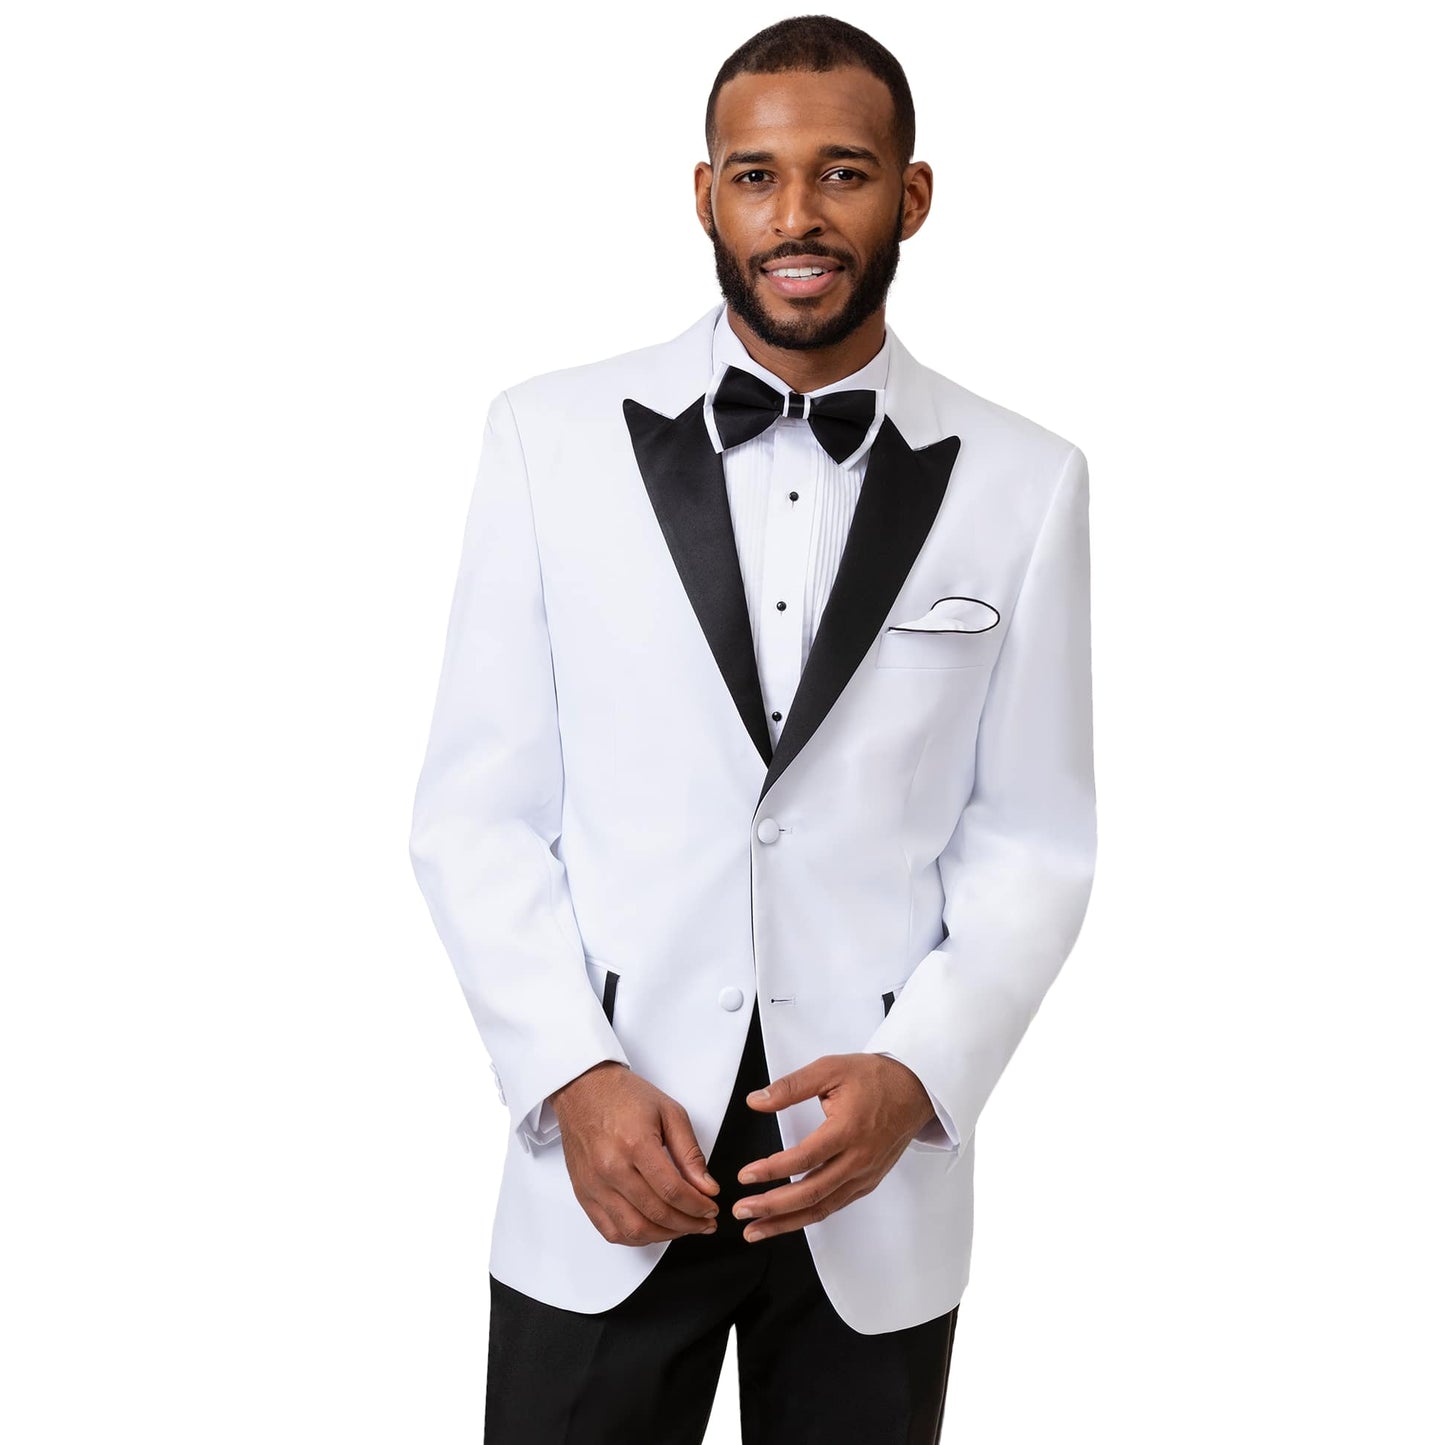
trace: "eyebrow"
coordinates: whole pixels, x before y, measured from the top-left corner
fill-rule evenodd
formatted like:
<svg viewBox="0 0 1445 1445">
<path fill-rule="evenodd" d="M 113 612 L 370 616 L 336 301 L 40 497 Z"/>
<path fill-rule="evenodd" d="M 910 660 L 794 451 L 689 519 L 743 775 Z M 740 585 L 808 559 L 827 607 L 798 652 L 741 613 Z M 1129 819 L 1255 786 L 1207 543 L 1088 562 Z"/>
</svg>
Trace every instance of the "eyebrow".
<svg viewBox="0 0 1445 1445">
<path fill-rule="evenodd" d="M 819 147 L 818 158 L 834 160 L 854 160 L 865 161 L 881 167 L 883 162 L 872 150 L 862 146 L 836 144 Z M 761 150 L 735 151 L 728 154 L 722 163 L 725 167 L 740 164 L 767 164 L 776 161 L 775 153 Z"/>
</svg>

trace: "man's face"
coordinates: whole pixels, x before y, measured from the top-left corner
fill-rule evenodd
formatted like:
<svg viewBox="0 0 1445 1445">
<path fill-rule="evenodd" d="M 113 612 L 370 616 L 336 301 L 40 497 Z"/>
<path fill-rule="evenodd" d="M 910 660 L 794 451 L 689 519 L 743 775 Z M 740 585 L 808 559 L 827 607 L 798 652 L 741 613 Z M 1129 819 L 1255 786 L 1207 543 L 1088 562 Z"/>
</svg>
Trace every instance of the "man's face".
<svg viewBox="0 0 1445 1445">
<path fill-rule="evenodd" d="M 891 140 L 892 99 L 884 83 L 867 71 L 851 67 L 833 71 L 736 76 L 723 87 L 716 100 L 717 165 L 699 165 L 695 176 L 699 216 L 713 244 L 719 285 L 730 308 L 766 344 L 783 349 L 808 350 L 833 346 L 848 337 L 883 304 L 898 265 L 901 241 L 917 230 L 928 210 L 932 174 L 922 162 L 901 168 Z M 778 275 L 779 269 L 823 266 L 823 275 L 799 278 Z"/>
</svg>

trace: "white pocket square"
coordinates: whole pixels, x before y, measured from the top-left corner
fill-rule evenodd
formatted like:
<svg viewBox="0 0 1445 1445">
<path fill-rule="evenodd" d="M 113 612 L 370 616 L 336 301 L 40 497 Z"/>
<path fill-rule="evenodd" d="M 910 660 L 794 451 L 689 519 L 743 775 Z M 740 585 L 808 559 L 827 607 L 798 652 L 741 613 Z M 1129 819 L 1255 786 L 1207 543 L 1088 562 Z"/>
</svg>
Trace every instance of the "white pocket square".
<svg viewBox="0 0 1445 1445">
<path fill-rule="evenodd" d="M 988 630 L 999 623 L 1000 615 L 995 608 L 980 599 L 963 596 L 947 596 L 937 599 L 926 613 L 917 618 L 888 626 L 888 631 L 945 632 L 965 632 L 974 633 Z"/>
</svg>

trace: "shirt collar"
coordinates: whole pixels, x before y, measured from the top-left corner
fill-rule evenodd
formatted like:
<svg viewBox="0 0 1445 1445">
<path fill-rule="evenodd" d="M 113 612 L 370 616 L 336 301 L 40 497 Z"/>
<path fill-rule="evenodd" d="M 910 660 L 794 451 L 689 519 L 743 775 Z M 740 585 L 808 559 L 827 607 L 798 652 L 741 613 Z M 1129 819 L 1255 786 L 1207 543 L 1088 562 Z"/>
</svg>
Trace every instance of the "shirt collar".
<svg viewBox="0 0 1445 1445">
<path fill-rule="evenodd" d="M 785 395 L 791 390 L 788 384 L 764 367 L 751 356 L 727 320 L 726 304 L 720 306 L 713 332 L 712 351 L 713 371 L 704 402 L 705 423 L 714 451 L 720 453 L 724 451 L 713 420 L 711 403 L 727 367 L 732 366 L 751 372 Z M 837 391 L 855 389 L 876 389 L 879 394 L 879 403 L 868 432 L 857 450 L 842 463 L 845 468 L 854 465 L 866 455 L 881 425 L 885 411 L 892 344 L 892 330 L 885 321 L 885 335 L 882 347 L 870 360 L 852 374 L 807 393 L 814 397 Z"/>
</svg>

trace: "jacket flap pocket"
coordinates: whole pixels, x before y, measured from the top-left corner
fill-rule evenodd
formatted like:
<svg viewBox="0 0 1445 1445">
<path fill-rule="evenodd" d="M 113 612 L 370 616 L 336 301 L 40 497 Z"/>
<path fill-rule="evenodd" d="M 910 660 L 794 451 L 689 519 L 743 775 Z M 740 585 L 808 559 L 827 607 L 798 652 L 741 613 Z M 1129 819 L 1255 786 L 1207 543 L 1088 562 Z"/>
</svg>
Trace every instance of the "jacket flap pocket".
<svg viewBox="0 0 1445 1445">
<path fill-rule="evenodd" d="M 584 954 L 584 960 L 593 989 L 601 1002 L 608 1022 L 612 1022 L 617 987 L 619 975 L 608 963 L 589 954 Z"/>
</svg>

